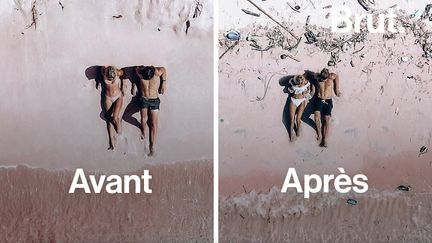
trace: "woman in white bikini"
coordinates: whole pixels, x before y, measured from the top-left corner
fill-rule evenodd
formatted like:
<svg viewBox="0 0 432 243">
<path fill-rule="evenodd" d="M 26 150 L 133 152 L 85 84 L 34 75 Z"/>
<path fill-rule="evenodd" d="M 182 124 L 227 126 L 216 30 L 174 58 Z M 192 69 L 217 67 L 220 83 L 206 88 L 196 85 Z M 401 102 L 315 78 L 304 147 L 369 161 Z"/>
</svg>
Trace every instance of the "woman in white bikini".
<svg viewBox="0 0 432 243">
<path fill-rule="evenodd" d="M 105 117 L 107 120 L 107 126 L 109 138 L 109 150 L 113 150 L 116 143 L 115 131 L 120 134 L 121 132 L 121 123 L 120 112 L 123 105 L 124 95 L 124 81 L 120 78 L 123 74 L 123 71 L 112 66 L 102 67 L 101 69 L 103 80 L 103 85 L 102 94 Z"/>
<path fill-rule="evenodd" d="M 291 101 L 289 106 L 290 120 L 290 130 L 289 132 L 290 140 L 293 141 L 293 131 L 295 127 L 296 136 L 300 136 L 301 119 L 306 106 L 307 101 L 313 96 L 315 90 L 313 85 L 302 75 L 297 75 L 289 81 L 288 89 L 290 96 Z"/>
</svg>

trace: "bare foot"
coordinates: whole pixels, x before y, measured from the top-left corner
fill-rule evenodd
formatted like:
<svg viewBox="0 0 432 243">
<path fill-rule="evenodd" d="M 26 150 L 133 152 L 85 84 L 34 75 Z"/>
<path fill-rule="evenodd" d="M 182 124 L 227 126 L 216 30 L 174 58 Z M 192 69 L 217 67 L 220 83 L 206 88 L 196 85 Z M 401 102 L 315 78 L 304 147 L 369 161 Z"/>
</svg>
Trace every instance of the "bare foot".
<svg viewBox="0 0 432 243">
<path fill-rule="evenodd" d="M 320 141 L 321 138 L 320 135 L 317 135 L 316 139 L 318 140 L 316 141 Z"/>
<path fill-rule="evenodd" d="M 154 157 L 155 155 L 155 149 L 152 147 L 149 148 L 150 152 L 148 154 L 149 157 Z"/>
<path fill-rule="evenodd" d="M 142 132 L 140 136 L 140 139 L 143 140 L 145 139 L 145 134 Z"/>
<path fill-rule="evenodd" d="M 327 147 L 327 143 L 324 141 L 323 140 L 320 144 L 320 147 Z"/>
<path fill-rule="evenodd" d="M 300 136 L 300 132 L 301 130 L 299 126 L 296 130 L 296 136 L 299 137 Z"/>
<path fill-rule="evenodd" d="M 114 150 L 114 146 L 112 145 L 110 145 L 107 150 Z"/>
</svg>

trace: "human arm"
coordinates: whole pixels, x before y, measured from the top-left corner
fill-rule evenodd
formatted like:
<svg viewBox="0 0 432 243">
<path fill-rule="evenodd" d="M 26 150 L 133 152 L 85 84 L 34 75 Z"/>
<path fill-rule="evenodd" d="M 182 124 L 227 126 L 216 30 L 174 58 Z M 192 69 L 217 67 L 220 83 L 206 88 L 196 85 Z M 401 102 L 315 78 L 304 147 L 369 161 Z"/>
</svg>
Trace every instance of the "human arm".
<svg viewBox="0 0 432 243">
<path fill-rule="evenodd" d="M 124 80 L 124 73 L 123 69 L 119 69 L 117 72 L 118 77 L 119 76 L 121 83 L 120 90 L 121 88 L 122 95 L 124 95 L 126 88 L 127 90 L 127 85 L 125 81 Z"/>
<path fill-rule="evenodd" d="M 316 89 L 314 85 L 312 84 L 310 84 L 310 96 L 313 97 L 315 95 L 316 91 Z"/>
<path fill-rule="evenodd" d="M 333 74 L 334 78 L 334 91 L 337 97 L 340 97 L 341 96 L 340 85 L 340 80 L 338 75 L 337 74 Z"/>
<path fill-rule="evenodd" d="M 161 81 L 159 93 L 162 94 L 164 94 L 166 92 L 167 72 L 165 68 L 164 67 L 160 67 L 160 70 L 162 73 L 160 77 L 160 83 Z"/>
</svg>

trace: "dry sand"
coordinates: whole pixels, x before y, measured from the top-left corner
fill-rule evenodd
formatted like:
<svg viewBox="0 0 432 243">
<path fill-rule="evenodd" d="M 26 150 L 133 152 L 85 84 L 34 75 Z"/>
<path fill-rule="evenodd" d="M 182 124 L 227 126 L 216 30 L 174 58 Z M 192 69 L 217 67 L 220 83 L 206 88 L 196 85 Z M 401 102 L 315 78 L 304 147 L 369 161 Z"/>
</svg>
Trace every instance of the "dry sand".
<svg viewBox="0 0 432 243">
<path fill-rule="evenodd" d="M 250 42 L 243 40 L 220 60 L 219 80 L 220 134 L 220 234 L 223 242 L 426 242 L 432 239 L 430 225 L 432 220 L 429 214 L 430 208 L 432 161 L 431 152 L 419 156 L 419 149 L 423 146 L 430 148 L 432 136 L 430 108 L 432 104 L 430 93 L 432 89 L 432 60 L 422 57 L 423 51 L 420 44 L 414 43 L 418 38 L 410 31 L 405 35 L 396 35 L 395 39 L 385 40 L 382 34 L 368 34 L 364 43 L 348 46 L 339 54 L 340 62 L 329 70 L 340 75 L 343 97 L 334 98 L 334 107 L 328 148 L 321 148 L 316 141 L 314 128 L 303 122 L 303 134 L 290 144 L 283 120 L 287 97 L 279 83 L 280 78 L 290 75 L 302 74 L 306 71 L 318 72 L 327 65 L 331 55 L 313 45 L 305 44 L 305 37 L 297 48 L 290 52 L 278 47 L 263 52 L 251 50 Z M 362 195 L 324 194 L 307 199 L 293 193 L 282 195 L 279 191 L 289 167 L 296 167 L 298 174 L 338 174 L 337 167 L 343 167 L 349 175 L 364 173 L 369 177 L 369 193 Z M 255 34 L 257 42 L 263 49 L 270 43 L 264 34 L 275 31 L 274 25 L 251 24 L 238 29 L 244 38 L 248 33 Z M 304 33 L 304 18 L 300 24 L 285 24 L 300 36 Z M 226 49 L 224 38 L 227 29 L 220 32 L 220 54 Z M 409 193 L 394 192 L 398 185 L 411 185 Z M 346 203 L 348 197 L 358 198 L 358 206 L 351 206 Z M 282 60 L 279 55 L 289 53 L 301 62 L 287 58 Z M 418 27 L 422 25 L 419 18 L 408 21 Z M 317 33 L 327 31 L 320 27 L 310 26 Z M 430 32 L 430 24 L 422 27 Z"/>
<path fill-rule="evenodd" d="M 212 105 L 213 84 L 212 67 L 213 59 L 212 52 L 202 50 L 213 50 L 212 29 L 212 2 L 204 1 L 201 15 L 197 18 L 192 18 L 196 4 L 195 0 L 185 1 L 91 1 L 83 3 L 72 1 L 62 1 L 63 11 L 58 1 L 37 0 L 35 6 L 37 14 L 36 27 L 25 28 L 32 23 L 32 1 L 2 1 L 0 11 L 2 24 L 0 29 L 3 34 L 1 38 L 0 69 L 3 74 L 2 87 L 0 91 L 0 111 L 2 115 L 0 145 L 1 163 L 8 165 L 25 163 L 31 166 L 50 168 L 70 168 L 83 167 L 90 170 L 128 170 L 141 167 L 143 163 L 161 163 L 212 158 Z M 161 106 L 159 127 L 158 156 L 154 158 L 145 158 L 144 144 L 139 138 L 139 128 L 123 121 L 124 136 L 120 137 L 117 151 L 107 153 L 108 139 L 105 122 L 101 119 L 100 90 L 95 90 L 95 80 L 86 77 L 86 69 L 96 65 L 113 65 L 120 67 L 143 65 L 165 66 L 168 71 L 168 89 L 166 94 L 161 96 Z M 131 101 L 130 82 L 124 101 L 126 105 Z M 186 36 L 185 29 L 188 18 L 192 24 Z M 134 116 L 139 119 L 139 113 Z"/>
<path fill-rule="evenodd" d="M 212 208 L 213 90 L 213 1 L 202 1 L 202 12 L 194 18 L 197 1 L 148 1 L 95 0 L 89 1 L 53 0 L 5 0 L 0 2 L 0 44 L 0 70 L 2 74 L 0 93 L 0 168 L 1 191 L 0 242 L 159 242 L 212 241 Z M 159 113 L 159 136 L 156 158 L 149 158 L 139 137 L 140 130 L 123 120 L 123 135 L 118 137 L 118 147 L 114 152 L 108 151 L 108 137 L 105 121 L 101 119 L 100 90 L 95 89 L 95 81 L 90 74 L 94 65 L 114 65 L 120 68 L 141 65 L 165 66 L 168 71 L 168 90 L 161 98 L 161 109 Z M 153 195 L 99 195 L 67 194 L 73 172 L 78 167 L 104 174 L 128 173 L 148 168 L 153 176 Z M 131 100 L 130 82 L 126 80 L 128 84 L 122 112 Z M 186 35 L 186 21 L 191 24 Z"/>
</svg>

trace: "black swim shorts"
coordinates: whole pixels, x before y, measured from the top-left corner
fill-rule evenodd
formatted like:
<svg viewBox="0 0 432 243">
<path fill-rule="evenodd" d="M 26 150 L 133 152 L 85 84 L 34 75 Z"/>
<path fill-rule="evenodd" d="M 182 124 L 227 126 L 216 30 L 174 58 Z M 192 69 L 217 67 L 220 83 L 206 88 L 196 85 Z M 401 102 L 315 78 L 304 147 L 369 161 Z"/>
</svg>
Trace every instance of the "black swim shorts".
<svg viewBox="0 0 432 243">
<path fill-rule="evenodd" d="M 322 115 L 327 116 L 331 116 L 331 113 L 333 108 L 333 104 L 332 99 L 325 99 L 317 98 L 315 102 L 315 111 L 319 111 Z"/>
<path fill-rule="evenodd" d="M 159 110 L 160 103 L 160 99 L 159 98 L 151 99 L 144 97 L 136 97 L 137 103 L 140 109 L 146 109 L 155 110 Z"/>
</svg>

